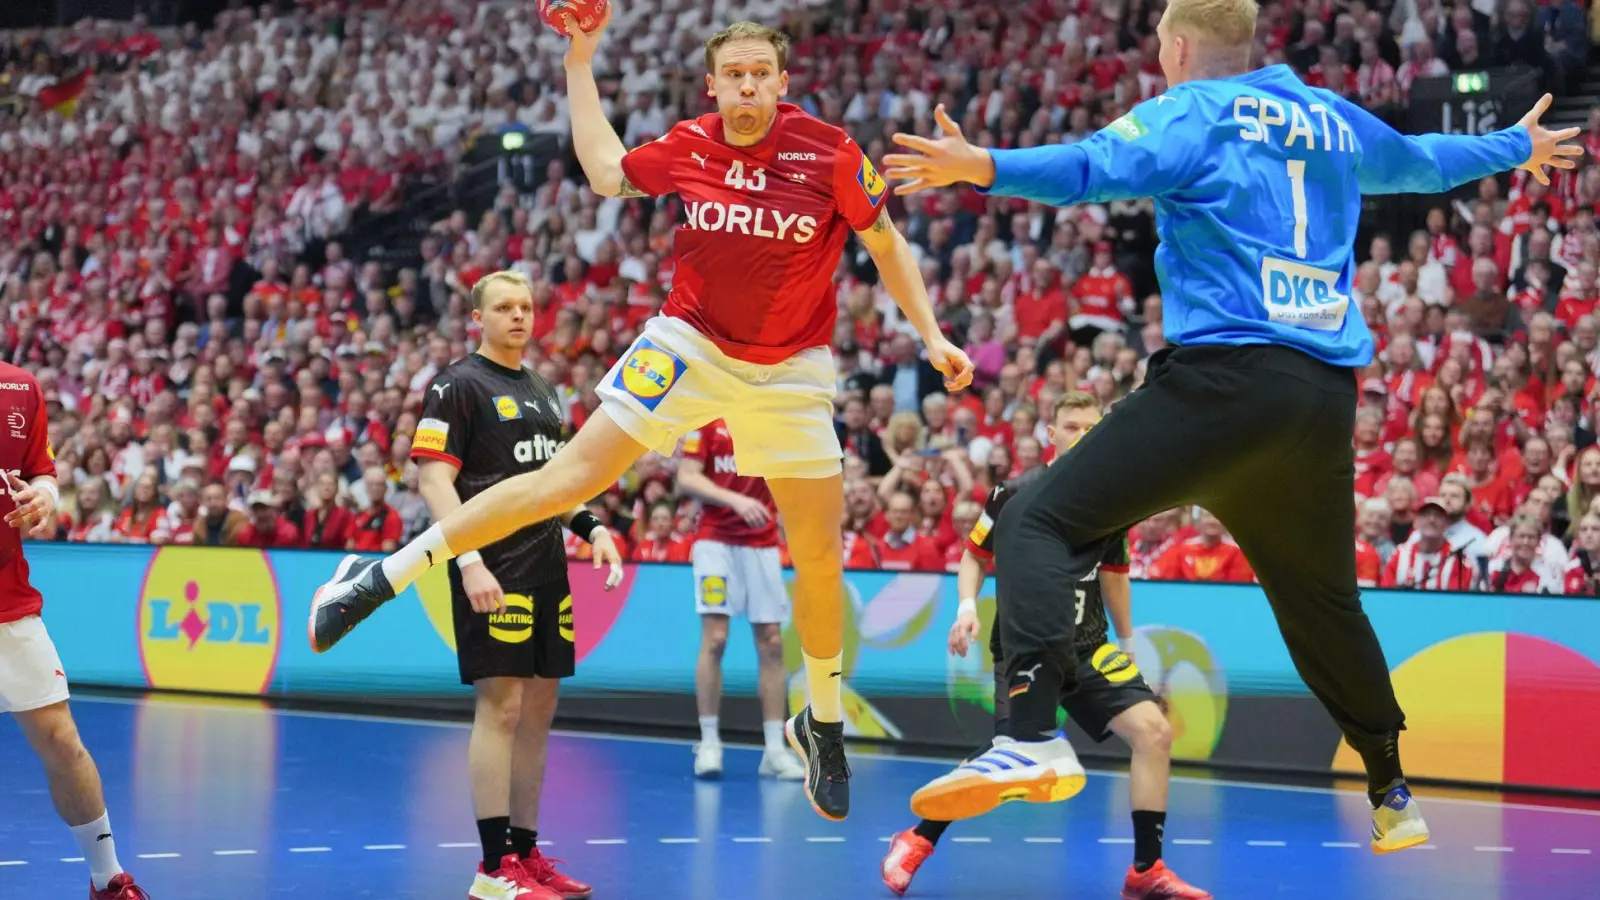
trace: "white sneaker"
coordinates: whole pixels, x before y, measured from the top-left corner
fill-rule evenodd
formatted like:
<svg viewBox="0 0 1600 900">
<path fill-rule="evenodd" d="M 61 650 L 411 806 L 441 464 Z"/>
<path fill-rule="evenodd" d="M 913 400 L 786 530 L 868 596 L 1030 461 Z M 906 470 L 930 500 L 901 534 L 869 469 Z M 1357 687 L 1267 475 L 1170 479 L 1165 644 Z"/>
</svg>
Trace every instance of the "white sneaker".
<svg viewBox="0 0 1600 900">
<path fill-rule="evenodd" d="M 1086 783 L 1086 774 L 1069 742 L 1063 738 L 1037 742 L 1019 742 L 1007 737 L 996 737 L 990 749 L 924 786 L 913 795 L 911 806 L 914 815 L 934 821 L 955 821 L 983 815 L 1006 802 L 1018 800 L 1035 803 L 1057 802 L 1071 798 L 1083 790 Z"/>
<path fill-rule="evenodd" d="M 765 778 L 773 778 L 780 781 L 803 781 L 806 775 L 805 767 L 794 753 L 785 747 L 780 750 L 769 749 L 764 752 L 759 769 L 759 776 Z"/>
<path fill-rule="evenodd" d="M 708 779 L 717 779 L 721 777 L 723 765 L 723 749 L 721 743 L 702 742 L 694 745 L 693 749 L 695 754 L 694 773 L 697 778 Z"/>
<path fill-rule="evenodd" d="M 1430 831 L 1421 814 L 1417 803 L 1411 795 L 1407 786 L 1402 783 L 1388 792 L 1382 805 L 1373 812 L 1371 839 L 1372 850 L 1376 854 L 1388 854 L 1426 843 L 1430 836 Z"/>
</svg>

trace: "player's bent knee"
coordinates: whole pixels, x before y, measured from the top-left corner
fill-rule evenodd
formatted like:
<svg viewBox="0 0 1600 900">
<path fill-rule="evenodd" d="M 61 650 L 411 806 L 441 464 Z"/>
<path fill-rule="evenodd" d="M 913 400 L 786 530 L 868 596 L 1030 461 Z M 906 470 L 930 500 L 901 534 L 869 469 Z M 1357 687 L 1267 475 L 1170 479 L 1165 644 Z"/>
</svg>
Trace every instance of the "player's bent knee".
<svg viewBox="0 0 1600 900">
<path fill-rule="evenodd" d="M 474 723 L 476 727 L 481 727 L 508 734 L 516 731 L 520 722 L 522 703 L 521 685 L 514 679 L 497 679 L 479 682 Z"/>
<path fill-rule="evenodd" d="M 716 660 L 721 660 L 725 653 L 727 638 L 727 633 L 725 629 L 719 633 L 708 630 L 702 633 L 701 650 L 705 655 Z"/>
<path fill-rule="evenodd" d="M 1141 703 L 1127 711 L 1126 738 L 1131 747 L 1137 751 L 1164 755 L 1170 757 L 1174 737 L 1171 725 L 1154 702 Z"/>
</svg>

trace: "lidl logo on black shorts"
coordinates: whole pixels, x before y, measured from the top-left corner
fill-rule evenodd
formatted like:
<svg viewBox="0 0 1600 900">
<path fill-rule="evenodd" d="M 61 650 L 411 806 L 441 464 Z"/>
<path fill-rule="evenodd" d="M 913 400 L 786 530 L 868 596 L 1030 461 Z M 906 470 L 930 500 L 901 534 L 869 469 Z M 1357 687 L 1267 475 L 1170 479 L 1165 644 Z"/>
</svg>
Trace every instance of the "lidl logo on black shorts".
<svg viewBox="0 0 1600 900">
<path fill-rule="evenodd" d="M 1092 664 L 1096 670 L 1110 682 L 1114 684 L 1126 683 L 1139 676 L 1140 672 L 1132 659 L 1118 647 L 1108 643 L 1097 649 L 1092 658 Z"/>
<path fill-rule="evenodd" d="M 701 600 L 703 605 L 710 607 L 719 607 L 725 605 L 727 601 L 727 583 L 725 577 L 713 575 L 702 577 L 700 586 Z"/>
<path fill-rule="evenodd" d="M 521 409 L 514 397 L 502 395 L 493 398 L 494 407 L 500 421 L 509 421 L 523 418 Z"/>
<path fill-rule="evenodd" d="M 526 642 L 532 637 L 534 620 L 532 598 L 524 595 L 506 593 L 505 598 L 506 611 L 489 613 L 488 618 L 490 637 L 500 642 L 514 644 Z"/>
<path fill-rule="evenodd" d="M 661 348 L 646 338 L 639 338 L 613 381 L 613 386 L 625 391 L 639 401 L 647 410 L 654 411 L 668 392 L 683 375 L 687 367 L 679 357 Z"/>
</svg>

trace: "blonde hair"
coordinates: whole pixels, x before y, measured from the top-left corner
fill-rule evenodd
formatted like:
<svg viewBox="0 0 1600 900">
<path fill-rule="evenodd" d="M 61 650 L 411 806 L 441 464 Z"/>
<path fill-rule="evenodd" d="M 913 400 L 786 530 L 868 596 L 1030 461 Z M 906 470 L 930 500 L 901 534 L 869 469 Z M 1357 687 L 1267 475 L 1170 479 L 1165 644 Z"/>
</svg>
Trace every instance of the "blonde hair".
<svg viewBox="0 0 1600 900">
<path fill-rule="evenodd" d="M 1224 48 L 1248 46 L 1253 42 L 1259 11 L 1257 0 L 1170 0 L 1165 14 L 1169 30 L 1211 39 Z"/>
<path fill-rule="evenodd" d="M 708 39 L 705 45 L 705 59 L 707 71 L 715 73 L 716 69 L 716 56 L 722 47 L 733 41 L 750 39 L 764 41 L 772 46 L 777 57 L 777 66 L 780 71 L 786 68 L 787 55 L 790 45 L 788 37 L 780 31 L 751 21 L 744 20 L 734 22 Z"/>
<path fill-rule="evenodd" d="M 1103 406 L 1097 397 L 1082 391 L 1073 390 L 1062 394 L 1052 406 L 1049 422 L 1052 426 L 1059 422 L 1060 416 L 1064 411 L 1073 410 L 1092 409 L 1098 412 L 1103 410 Z"/>
<path fill-rule="evenodd" d="M 514 270 L 501 270 L 484 275 L 474 285 L 471 292 L 471 309 L 479 310 L 483 308 L 484 296 L 489 286 L 494 283 L 508 283 L 519 287 L 532 293 L 532 283 L 521 273 Z"/>
</svg>

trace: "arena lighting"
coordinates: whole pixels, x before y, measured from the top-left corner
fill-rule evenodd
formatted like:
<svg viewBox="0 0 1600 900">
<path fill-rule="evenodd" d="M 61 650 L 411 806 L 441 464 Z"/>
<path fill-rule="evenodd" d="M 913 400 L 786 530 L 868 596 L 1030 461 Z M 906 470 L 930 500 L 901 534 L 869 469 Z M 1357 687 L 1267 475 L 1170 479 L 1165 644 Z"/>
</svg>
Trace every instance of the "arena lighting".
<svg viewBox="0 0 1600 900">
<path fill-rule="evenodd" d="M 1489 89 L 1489 77 L 1487 72 L 1468 72 L 1455 74 L 1453 80 L 1456 93 L 1483 93 Z"/>
<path fill-rule="evenodd" d="M 520 151 L 525 145 L 527 140 L 527 133 L 522 131 L 506 131 L 501 136 L 501 149 L 507 153 Z"/>
</svg>

